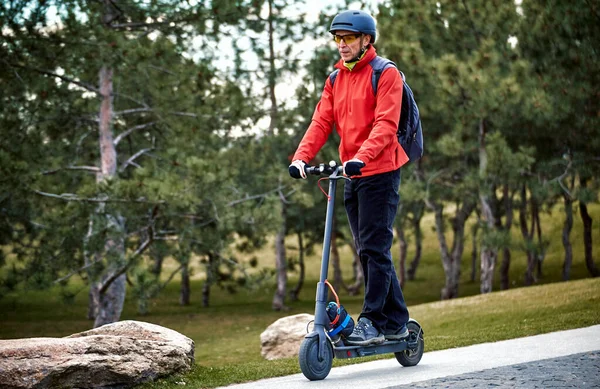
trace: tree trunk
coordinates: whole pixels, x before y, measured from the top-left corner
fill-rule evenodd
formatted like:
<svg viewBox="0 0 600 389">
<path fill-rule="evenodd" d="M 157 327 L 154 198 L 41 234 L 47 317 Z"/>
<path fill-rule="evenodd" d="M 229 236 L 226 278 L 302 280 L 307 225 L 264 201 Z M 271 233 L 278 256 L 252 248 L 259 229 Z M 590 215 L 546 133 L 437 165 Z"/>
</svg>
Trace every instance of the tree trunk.
<svg viewBox="0 0 600 389">
<path fill-rule="evenodd" d="M 95 328 L 118 321 L 122 312 L 125 298 L 127 278 L 126 273 L 122 271 L 125 265 L 124 250 L 124 243 L 125 227 L 123 218 L 116 218 L 109 215 L 104 215 L 107 222 L 105 234 L 107 235 L 106 241 L 104 247 L 104 256 L 107 262 L 107 267 L 102 276 L 98 285 L 92 285 L 93 288 L 98 288 L 98 305 L 94 325 Z"/>
<path fill-rule="evenodd" d="M 84 258 L 86 269 L 86 271 L 90 285 L 88 296 L 88 303 L 87 320 L 95 320 L 100 302 L 100 284 L 97 280 L 99 277 L 95 270 L 94 264 L 100 262 L 101 258 L 101 253 L 94 247 L 90 247 L 93 238 L 95 233 L 93 219 L 90 219 L 88 226 L 88 232 L 84 240 Z M 98 208 L 95 212 L 99 212 Z"/>
<path fill-rule="evenodd" d="M 101 287 L 98 309 L 94 324 L 94 328 L 119 321 L 122 311 L 124 303 L 126 290 L 126 273 L 119 276 L 111 282 L 109 286 L 103 291 Z M 103 277 L 102 282 L 106 282 L 113 275 L 112 271 Z M 113 272 L 120 269 L 117 267 L 113 267 Z"/>
<path fill-rule="evenodd" d="M 504 247 L 502 250 L 502 261 L 500 265 L 500 284 L 501 290 L 506 290 L 510 288 L 509 272 L 511 260 L 511 253 L 510 248 Z"/>
<path fill-rule="evenodd" d="M 113 141 L 112 124 L 113 111 L 112 98 L 113 70 L 104 66 L 100 70 L 99 79 L 100 77 L 100 91 L 102 99 L 99 117 L 99 139 L 101 163 L 101 181 L 113 178 L 116 175 L 117 163 L 116 149 Z"/>
<path fill-rule="evenodd" d="M 281 225 L 277 234 L 275 243 L 276 249 L 276 282 L 277 284 L 276 291 L 273 298 L 272 305 L 272 309 L 277 311 L 287 309 L 287 308 L 284 304 L 286 294 L 287 282 L 287 266 L 285 244 L 287 213 L 287 205 L 283 195 L 280 195 L 281 215 Z"/>
<path fill-rule="evenodd" d="M 330 247 L 331 249 L 331 261 L 333 268 L 333 285 L 335 290 L 342 290 L 342 288 L 346 288 L 343 279 L 341 268 L 339 251 L 337 243 L 338 238 L 337 225 L 337 218 L 334 212 L 332 220 L 332 231 Z"/>
<path fill-rule="evenodd" d="M 215 271 L 214 266 L 215 257 L 209 253 L 207 258 L 208 262 L 206 266 L 206 279 L 203 285 L 202 292 L 202 307 L 209 307 L 210 301 L 210 297 L 211 287 L 214 282 L 215 278 Z"/>
<path fill-rule="evenodd" d="M 303 286 L 304 281 L 305 277 L 305 273 L 304 252 L 303 237 L 301 232 L 298 232 L 297 235 L 298 239 L 299 253 L 299 275 L 298 282 L 296 286 L 290 293 L 290 299 L 293 301 L 297 301 L 299 298 L 299 294 Z"/>
<path fill-rule="evenodd" d="M 491 293 L 493 289 L 493 280 L 494 272 L 497 256 L 497 250 L 487 244 L 484 239 L 482 246 L 480 257 L 481 262 L 480 265 L 480 293 Z M 489 201 L 488 196 L 482 193 L 480 196 L 483 220 L 487 224 L 488 231 L 494 229 L 494 218 Z"/>
<path fill-rule="evenodd" d="M 352 263 L 354 275 L 354 283 L 348 286 L 347 290 L 350 296 L 353 296 L 359 293 L 362 286 L 364 282 L 364 277 L 362 269 L 362 265 L 361 265 L 359 256 L 356 249 L 353 239 L 351 239 L 349 243 L 353 254 L 353 263 Z"/>
<path fill-rule="evenodd" d="M 583 226 L 583 230 L 584 252 L 586 267 L 592 277 L 597 277 L 600 275 L 600 271 L 594 262 L 593 253 L 592 225 L 593 221 L 590 215 L 589 215 L 586 202 L 580 200 L 579 205 L 580 215 L 582 220 Z M 587 186 L 587 179 L 581 177 L 581 186 L 586 189 Z"/>
<path fill-rule="evenodd" d="M 450 299 L 458 297 L 458 291 L 460 280 L 462 256 L 464 251 L 465 225 L 469 216 L 475 208 L 476 204 L 474 201 L 465 200 L 458 208 L 455 215 L 452 220 L 453 237 L 452 250 L 449 249 L 444 232 L 444 225 L 443 206 L 428 199 L 425 200 L 426 206 L 434 211 L 434 221 L 435 229 L 439 244 L 441 260 L 445 275 L 445 285 L 441 292 L 441 300 Z"/>
<path fill-rule="evenodd" d="M 180 293 L 179 304 L 182 306 L 188 306 L 190 303 L 190 296 L 191 292 L 190 283 L 189 267 L 189 263 L 186 263 L 181 269 L 181 276 Z M 208 305 L 208 299 L 207 301 L 207 307 Z"/>
<path fill-rule="evenodd" d="M 396 222 L 395 227 L 399 243 L 399 281 L 402 289 L 404 287 L 406 279 L 406 269 L 405 269 L 407 253 L 407 243 L 405 235 L 403 226 L 401 222 Z"/>
<path fill-rule="evenodd" d="M 100 204 L 96 212 L 101 214 L 106 223 L 105 230 L 109 233 L 103 232 L 107 235 L 102 254 L 107 262 L 106 269 L 99 281 L 99 285 L 91 285 L 92 290 L 98 288 L 99 292 L 94 327 L 118 321 L 122 312 L 126 290 L 126 272 L 115 278 L 114 276 L 120 272 L 124 265 L 124 250 L 125 222 L 121 216 L 104 213 L 106 204 Z M 113 110 L 112 97 L 113 71 L 104 65 L 99 72 L 100 86 L 100 92 L 102 99 L 99 117 L 99 141 L 101 165 L 100 173 L 97 177 L 97 181 L 101 182 L 115 178 L 117 167 L 116 149 L 113 142 L 112 125 Z"/>
<path fill-rule="evenodd" d="M 449 252 L 444 232 L 443 207 L 437 204 L 434 210 L 435 220 L 435 227 L 440 248 L 441 259 L 445 275 L 445 285 L 441 292 L 441 299 L 450 299 L 453 293 L 455 281 L 453 278 L 454 273 L 452 265 L 452 259 Z"/>
<path fill-rule="evenodd" d="M 493 288 L 493 280 L 494 272 L 497 256 L 497 249 L 489 245 L 484 238 L 482 246 L 481 257 L 480 293 L 490 293 Z M 482 220 L 491 232 L 495 229 L 496 223 L 494 215 L 491 207 L 490 190 L 486 190 L 486 188 L 482 188 L 479 195 L 480 199 L 482 214 Z M 487 174 L 486 126 L 485 120 L 481 118 L 479 128 L 479 147 L 480 169 L 480 176 L 484 181 Z"/>
<path fill-rule="evenodd" d="M 528 227 L 527 216 L 527 206 L 528 202 L 527 197 L 527 187 L 524 182 L 521 187 L 519 211 L 519 224 L 522 235 L 525 242 L 525 250 L 527 259 L 527 263 L 524 278 L 524 284 L 528 286 L 532 285 L 534 281 L 535 257 L 533 249 L 533 233 L 535 225 L 535 219 L 532 212 L 532 226 L 531 231 Z M 533 196 L 531 199 L 531 206 L 533 210 Z"/>
<path fill-rule="evenodd" d="M 477 236 L 479 228 L 479 216 L 477 222 L 472 225 L 471 231 L 472 235 L 471 236 L 472 243 L 471 260 L 471 264 L 470 281 L 474 283 L 476 278 L 477 272 L 477 267 L 478 249 Z"/>
<path fill-rule="evenodd" d="M 94 324 L 94 328 L 119 321 L 123 307 L 126 289 L 126 274 L 122 274 L 112 282 L 109 288 L 105 293 L 101 293 L 100 296 L 98 311 Z"/>
<path fill-rule="evenodd" d="M 532 197 L 532 217 L 535 223 L 532 226 L 532 230 L 531 234 L 532 240 L 534 235 L 534 229 L 537 233 L 538 243 L 537 248 L 535 251 L 536 279 L 535 277 L 536 282 L 543 277 L 542 268 L 543 261 L 545 257 L 545 251 L 544 244 L 542 239 L 542 235 L 541 224 L 539 214 L 539 206 L 536 199 Z"/>
<path fill-rule="evenodd" d="M 566 281 L 570 279 L 570 275 L 573 255 L 572 250 L 572 246 L 570 240 L 570 234 L 572 229 L 573 223 L 573 200 L 569 194 L 565 193 L 563 196 L 565 209 L 565 219 L 563 227 L 562 236 L 562 241 L 565 253 L 562 276 L 562 280 Z"/>
<path fill-rule="evenodd" d="M 503 193 L 504 207 L 506 215 L 504 227 L 504 231 L 508 236 L 510 241 L 511 230 L 513 219 L 513 196 L 510 192 L 508 184 L 504 184 Z M 510 286 L 509 273 L 511 258 L 511 252 L 509 247 L 503 247 L 503 257 L 500 269 L 501 287 L 502 290 L 507 290 Z"/>
<path fill-rule="evenodd" d="M 416 276 L 416 272 L 421 260 L 422 254 L 422 244 L 423 236 L 421 227 L 420 223 L 422 218 L 424 214 L 424 207 L 422 204 L 417 211 L 413 213 L 412 225 L 414 233 L 415 239 L 415 255 L 409 266 L 407 273 L 408 280 L 415 280 Z"/>
<path fill-rule="evenodd" d="M 274 39 L 275 30 L 274 29 L 273 0 L 268 0 L 268 23 L 269 57 L 269 73 L 268 77 L 269 95 L 271 104 L 270 111 L 270 115 L 269 134 L 271 135 L 275 134 L 275 130 L 278 126 L 278 107 L 275 93 L 276 77 Z"/>
<path fill-rule="evenodd" d="M 100 285 L 96 282 L 91 282 L 89 291 L 88 296 L 88 305 L 87 320 L 95 320 L 97 315 L 98 308 L 100 304 L 100 300 L 99 289 Z"/>
<path fill-rule="evenodd" d="M 465 231 L 465 223 L 477 204 L 473 201 L 466 200 L 458 210 L 452 221 L 453 237 L 453 241 L 451 254 L 452 264 L 450 280 L 453 282 L 445 286 L 445 298 L 449 299 L 458 297 L 458 288 L 460 280 L 462 261 L 462 255 L 464 251 Z"/>
<path fill-rule="evenodd" d="M 452 287 L 456 281 L 452 279 L 454 273 L 452 267 L 452 258 L 449 251 L 444 233 L 443 206 L 432 202 L 428 200 L 428 205 L 434 212 L 435 228 L 439 244 L 440 254 L 445 276 L 445 285 L 441 292 L 441 299 L 449 299 L 456 288 Z"/>
<path fill-rule="evenodd" d="M 164 252 L 159 245 L 153 244 L 150 250 L 150 256 L 153 261 L 151 271 L 151 273 L 158 277 L 162 272 L 162 267 L 164 260 Z"/>
</svg>

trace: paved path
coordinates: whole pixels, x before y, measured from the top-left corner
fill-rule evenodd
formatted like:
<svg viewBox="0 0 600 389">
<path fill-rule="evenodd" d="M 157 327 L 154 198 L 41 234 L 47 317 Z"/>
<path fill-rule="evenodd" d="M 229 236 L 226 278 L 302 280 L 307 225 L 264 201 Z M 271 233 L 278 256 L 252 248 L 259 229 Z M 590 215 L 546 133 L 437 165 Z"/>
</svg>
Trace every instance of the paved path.
<svg viewBox="0 0 600 389">
<path fill-rule="evenodd" d="M 421 387 L 442 388 L 487 388 L 491 387 L 508 388 L 558 388 L 569 387 L 600 388 L 600 325 L 589 327 L 491 343 L 479 344 L 466 347 L 425 353 L 419 365 L 407 368 L 401 367 L 394 358 L 334 368 L 325 380 L 310 382 L 301 374 L 257 381 L 228 387 L 238 389 L 337 389 L 361 388 L 370 389 Z"/>
<path fill-rule="evenodd" d="M 427 388 L 450 388 L 455 389 L 478 388 L 507 388 L 530 389 L 574 388 L 579 389 L 600 388 L 600 350 L 584 353 L 571 355 L 564 357 L 543 360 L 491 369 L 470 373 L 418 382 L 405 385 L 396 385 L 388 388 L 392 389 Z"/>
</svg>

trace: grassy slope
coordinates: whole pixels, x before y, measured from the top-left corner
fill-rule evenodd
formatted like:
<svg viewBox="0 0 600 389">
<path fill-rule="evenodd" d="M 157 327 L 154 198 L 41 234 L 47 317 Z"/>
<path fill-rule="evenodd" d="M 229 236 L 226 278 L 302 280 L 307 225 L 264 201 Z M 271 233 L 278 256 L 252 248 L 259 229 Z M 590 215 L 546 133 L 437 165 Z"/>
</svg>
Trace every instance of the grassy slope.
<svg viewBox="0 0 600 389">
<path fill-rule="evenodd" d="M 599 323 L 597 310 L 600 288 L 598 280 L 554 284 L 541 287 L 524 288 L 448 302 L 424 304 L 438 300 L 444 279 L 430 216 L 424 220 L 424 255 L 415 280 L 407 283 L 404 292 L 412 316 L 421 322 L 426 329 L 427 343 L 426 350 L 432 350 L 582 326 Z M 273 313 L 270 307 L 274 289 L 269 284 L 251 292 L 247 291 L 232 295 L 214 287 L 211 296 L 211 308 L 201 308 L 200 303 L 201 277 L 192 283 L 192 304 L 186 308 L 178 306 L 178 285 L 173 283 L 152 304 L 150 315 L 142 316 L 135 313 L 135 302 L 128 298 L 122 318 L 152 322 L 174 329 L 192 338 L 196 343 L 197 369 L 188 377 L 202 387 L 221 385 L 251 379 L 298 372 L 297 362 L 293 360 L 265 362 L 260 355 L 259 335 L 269 325 L 282 316 L 314 311 L 314 288 L 319 267 L 319 253 L 307 257 L 307 279 L 299 301 L 289 303 L 290 311 Z M 93 324 L 85 319 L 87 293 L 83 288 L 71 304 L 63 304 L 57 291 L 19 291 L 0 300 L 0 339 L 43 336 L 63 336 L 88 329 Z M 541 216 L 544 234 L 552 239 L 543 266 L 544 275 L 539 281 L 540 285 L 561 280 L 563 250 L 560 238 L 563 214 L 560 207 L 556 207 L 554 214 Z M 574 280 L 589 277 L 583 261 L 582 232 L 580 219 L 576 217 L 571 239 L 574 246 L 574 261 L 571 276 Z M 478 295 L 479 283 L 469 281 L 470 238 L 467 236 L 467 248 L 463 260 L 463 272 L 459 293 L 463 296 Z M 525 266 L 525 257 L 518 249 L 514 249 L 511 270 L 512 288 L 521 287 Z M 362 296 L 348 296 L 343 291 L 340 296 L 344 305 L 354 317 L 360 311 Z M 271 267 L 274 262 L 272 246 L 257 254 L 262 266 Z M 342 248 L 341 253 L 345 279 L 351 278 L 350 254 L 347 248 Z M 590 208 L 594 220 L 600 219 L 600 205 Z M 600 259 L 600 247 L 597 243 L 594 249 L 595 258 Z M 518 229 L 512 229 L 516 241 L 521 241 Z M 292 239 L 289 243 L 289 255 L 295 255 Z M 494 290 L 500 289 L 496 273 Z M 296 282 L 292 274 L 290 287 Z"/>
<path fill-rule="evenodd" d="M 418 317 L 425 330 L 426 352 L 481 343 L 600 324 L 600 278 L 582 280 L 531 287 L 434 303 L 423 304 L 412 307 L 413 316 Z M 197 387 L 212 387 L 264 378 L 291 374 L 300 372 L 296 358 L 282 360 L 242 362 L 216 367 L 203 366 L 202 362 L 190 373 L 143 385 L 144 389 L 168 389 L 180 387 L 181 382 Z M 351 363 L 360 363 L 374 358 L 335 361 L 334 366 Z M 390 354 L 378 358 L 391 358 Z"/>
</svg>

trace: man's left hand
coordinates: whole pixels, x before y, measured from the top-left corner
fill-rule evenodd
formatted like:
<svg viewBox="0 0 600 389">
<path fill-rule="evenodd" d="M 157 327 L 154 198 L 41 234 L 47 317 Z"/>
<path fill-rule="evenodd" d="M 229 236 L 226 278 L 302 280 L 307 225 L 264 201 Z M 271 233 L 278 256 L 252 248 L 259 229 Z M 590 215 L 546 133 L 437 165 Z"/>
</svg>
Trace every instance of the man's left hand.
<svg viewBox="0 0 600 389">
<path fill-rule="evenodd" d="M 365 163 L 358 159 L 353 159 L 348 161 L 343 164 L 343 170 L 345 175 L 350 177 L 353 176 L 359 176 L 363 173 L 361 173 L 361 169 L 365 166 Z"/>
</svg>

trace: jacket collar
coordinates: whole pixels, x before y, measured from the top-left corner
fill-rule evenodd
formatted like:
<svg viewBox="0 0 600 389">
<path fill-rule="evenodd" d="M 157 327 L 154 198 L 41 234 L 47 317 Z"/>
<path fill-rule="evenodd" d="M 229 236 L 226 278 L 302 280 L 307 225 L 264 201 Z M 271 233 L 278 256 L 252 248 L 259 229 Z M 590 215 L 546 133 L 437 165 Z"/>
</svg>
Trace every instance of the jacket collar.
<svg viewBox="0 0 600 389">
<path fill-rule="evenodd" d="M 369 64 L 376 56 L 376 52 L 375 48 L 370 44 L 365 54 L 356 64 L 351 71 L 358 71 Z M 343 58 L 336 63 L 335 68 L 339 69 L 343 71 L 350 71 L 344 64 Z"/>
</svg>

